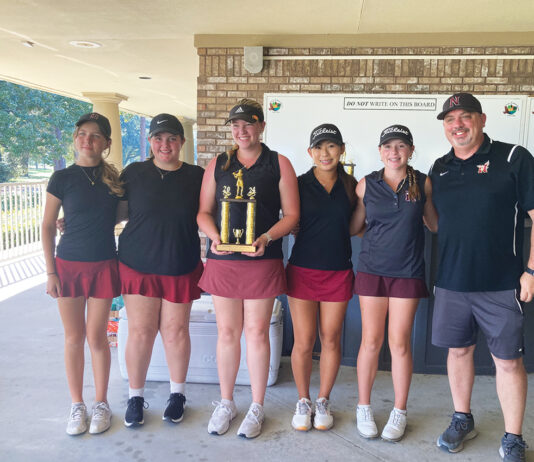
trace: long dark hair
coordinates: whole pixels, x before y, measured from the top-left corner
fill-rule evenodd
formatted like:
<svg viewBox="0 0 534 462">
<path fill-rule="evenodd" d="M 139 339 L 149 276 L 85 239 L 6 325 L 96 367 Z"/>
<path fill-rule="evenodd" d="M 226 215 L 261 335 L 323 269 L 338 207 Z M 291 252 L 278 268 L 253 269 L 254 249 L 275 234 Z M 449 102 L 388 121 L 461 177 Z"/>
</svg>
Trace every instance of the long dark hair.
<svg viewBox="0 0 534 462">
<path fill-rule="evenodd" d="M 338 162 L 337 169 L 338 177 L 341 181 L 344 187 L 346 193 L 349 199 L 351 207 L 351 210 L 354 210 L 357 202 L 357 198 L 355 188 L 356 190 L 357 181 L 354 177 L 346 172 L 342 163 Z"/>
</svg>

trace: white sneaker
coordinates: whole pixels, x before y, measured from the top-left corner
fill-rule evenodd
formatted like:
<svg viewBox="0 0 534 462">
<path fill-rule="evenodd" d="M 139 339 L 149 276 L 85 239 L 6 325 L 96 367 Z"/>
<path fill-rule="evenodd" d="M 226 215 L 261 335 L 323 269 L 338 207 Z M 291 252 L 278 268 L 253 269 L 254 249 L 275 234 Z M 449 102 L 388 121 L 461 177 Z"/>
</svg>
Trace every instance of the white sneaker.
<svg viewBox="0 0 534 462">
<path fill-rule="evenodd" d="M 213 434 L 221 435 L 227 432 L 230 425 L 231 420 L 235 418 L 237 414 L 237 409 L 234 401 L 225 400 L 221 400 L 221 402 L 215 401 L 211 403 L 216 407 L 211 416 L 208 426 L 208 433 Z"/>
<path fill-rule="evenodd" d="M 329 400 L 323 397 L 316 400 L 315 405 L 314 428 L 320 430 L 329 430 L 333 425 L 333 417 L 330 412 L 330 405 Z"/>
<path fill-rule="evenodd" d="M 71 410 L 67 427 L 66 432 L 71 436 L 78 435 L 86 432 L 87 428 L 87 410 L 85 405 L 82 401 L 81 403 L 73 403 L 71 406 Z"/>
<path fill-rule="evenodd" d="M 253 402 L 250 406 L 248 411 L 237 432 L 237 435 L 242 437 L 249 438 L 254 438 L 260 435 L 263 422 L 265 417 L 264 413 L 263 406 Z"/>
<path fill-rule="evenodd" d="M 402 411 L 396 408 L 391 411 L 388 422 L 382 431 L 381 438 L 388 441 L 395 442 L 400 440 L 403 436 L 405 431 L 407 418 L 406 411 Z"/>
<path fill-rule="evenodd" d="M 370 405 L 366 405 L 362 406 L 358 405 L 356 411 L 357 429 L 360 435 L 365 438 L 375 438 L 378 436 L 378 432 L 374 418 L 372 409 Z"/>
<path fill-rule="evenodd" d="M 311 428 L 312 402 L 306 398 L 302 398 L 298 401 L 297 401 L 295 413 L 292 419 L 292 426 L 295 430 L 302 431 L 309 431 Z"/>
<path fill-rule="evenodd" d="M 111 424 L 111 418 L 112 414 L 108 404 L 105 402 L 98 402 L 94 404 L 93 409 L 89 432 L 91 434 L 96 434 L 104 432 L 110 428 Z"/>
</svg>

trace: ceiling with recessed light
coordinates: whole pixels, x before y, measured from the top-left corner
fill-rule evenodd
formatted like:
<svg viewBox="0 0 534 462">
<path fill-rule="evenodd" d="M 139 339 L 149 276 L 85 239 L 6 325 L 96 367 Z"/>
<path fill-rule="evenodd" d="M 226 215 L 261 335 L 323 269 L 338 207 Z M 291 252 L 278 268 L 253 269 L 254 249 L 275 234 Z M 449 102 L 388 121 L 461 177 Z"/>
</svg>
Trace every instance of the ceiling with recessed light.
<svg viewBox="0 0 534 462">
<path fill-rule="evenodd" d="M 345 43 L 353 46 L 374 44 L 383 46 L 408 45 L 534 45 L 534 9 L 532 0 L 516 0 L 510 3 L 499 0 L 333 0 L 329 2 L 313 0 L 275 0 L 259 3 L 230 0 L 154 0 L 150 1 L 128 0 L 77 2 L 70 0 L 0 0 L 0 79 L 6 80 L 82 99 L 82 92 L 103 92 L 118 93 L 129 97 L 119 105 L 123 110 L 149 115 L 165 111 L 196 119 L 196 84 L 198 61 L 195 46 L 215 46 L 230 43 L 234 46 L 256 45 L 275 46 L 310 43 L 316 46 Z"/>
</svg>

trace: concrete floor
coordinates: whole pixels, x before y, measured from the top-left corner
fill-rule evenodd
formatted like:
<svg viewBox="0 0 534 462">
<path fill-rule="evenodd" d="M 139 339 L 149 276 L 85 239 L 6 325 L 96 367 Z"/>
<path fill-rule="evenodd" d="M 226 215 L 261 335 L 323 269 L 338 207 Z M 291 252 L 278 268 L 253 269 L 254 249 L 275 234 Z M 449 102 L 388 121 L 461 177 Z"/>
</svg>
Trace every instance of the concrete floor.
<svg viewBox="0 0 534 462">
<path fill-rule="evenodd" d="M 327 461 L 350 460 L 373 461 L 499 461 L 498 448 L 503 429 L 503 423 L 496 396 L 494 378 L 486 376 L 476 377 L 473 405 L 479 436 L 466 444 L 464 451 L 455 455 L 445 453 L 436 448 L 435 439 L 448 425 L 453 410 L 446 376 L 414 375 L 411 391 L 407 432 L 402 442 L 394 444 L 379 440 L 367 441 L 358 436 L 355 426 L 356 382 L 354 368 L 342 367 L 331 397 L 336 424 L 331 431 L 300 433 L 292 430 L 290 423 L 296 399 L 289 359 L 283 357 L 277 384 L 267 390 L 265 408 L 267 417 L 262 435 L 253 441 L 236 437 L 237 429 L 250 401 L 250 389 L 245 386 L 237 387 L 235 397 L 240 413 L 225 436 L 210 436 L 205 429 L 212 410 L 211 401 L 219 398 L 218 385 L 188 384 L 186 416 L 181 424 L 173 425 L 162 421 L 161 417 L 168 395 L 168 383 L 147 382 L 145 398 L 151 406 L 145 413 L 145 425 L 137 429 L 126 429 L 122 423 L 127 397 L 127 383 L 121 378 L 114 348 L 109 394 L 109 402 L 115 414 L 110 431 L 100 435 L 67 436 L 65 428 L 70 405 L 63 363 L 63 333 L 55 302 L 45 294 L 44 283 L 0 301 L 1 356 L 0 361 L 0 461 L 100 461 L 105 460 L 142 462 L 160 460 L 195 461 Z M 380 371 L 376 381 L 373 398 L 373 405 L 379 429 L 385 424 L 392 406 L 391 374 Z M 525 437 L 534 447 L 534 400 L 529 398 L 524 431 Z M 89 357 L 87 353 L 85 398 L 90 406 L 94 397 Z M 318 372 L 315 368 L 312 381 L 312 393 L 314 398 L 318 388 Z M 527 459 L 534 461 L 534 449 L 529 449 Z M 534 374 L 529 375 L 531 391 L 534 384 Z"/>
</svg>

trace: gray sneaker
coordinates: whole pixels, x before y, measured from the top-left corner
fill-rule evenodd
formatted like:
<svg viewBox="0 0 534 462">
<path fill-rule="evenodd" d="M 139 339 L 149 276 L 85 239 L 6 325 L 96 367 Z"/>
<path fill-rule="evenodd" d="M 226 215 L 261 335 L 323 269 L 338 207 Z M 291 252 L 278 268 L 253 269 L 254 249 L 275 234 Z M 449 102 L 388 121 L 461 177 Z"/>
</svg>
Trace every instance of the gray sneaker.
<svg viewBox="0 0 534 462">
<path fill-rule="evenodd" d="M 252 403 L 248 411 L 237 432 L 237 435 L 242 437 L 249 438 L 254 438 L 260 435 L 262 425 L 264 421 L 265 415 L 264 416 L 263 406 L 256 403 Z"/>
<path fill-rule="evenodd" d="M 82 402 L 78 403 L 74 403 L 71 405 L 71 409 L 68 423 L 66 431 L 70 436 L 78 435 L 86 432 L 87 428 L 87 410 L 85 404 Z"/>
<path fill-rule="evenodd" d="M 451 423 L 447 429 L 440 435 L 437 441 L 437 446 L 446 451 L 453 453 L 460 452 L 463 448 L 464 441 L 472 439 L 478 435 L 474 427 L 474 419 L 471 415 L 470 419 L 464 414 L 454 412 Z"/>
<path fill-rule="evenodd" d="M 520 437 L 513 435 L 508 434 L 502 437 L 501 444 L 499 449 L 499 453 L 504 462 L 525 462 L 526 460 L 525 450 L 528 446 L 524 440 Z"/>
<path fill-rule="evenodd" d="M 111 418 L 112 414 L 108 404 L 105 402 L 98 402 L 94 404 L 93 409 L 89 432 L 91 434 L 98 434 L 104 432 L 110 428 L 111 424 Z"/>
<path fill-rule="evenodd" d="M 211 416 L 208 426 L 208 433 L 212 434 L 221 435 L 227 432 L 229 428 L 231 420 L 235 418 L 237 414 L 237 409 L 234 401 L 225 400 L 221 400 L 221 402 L 215 401 L 211 403 L 216 407 Z"/>
</svg>

